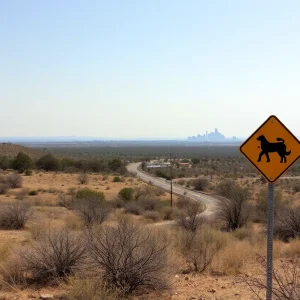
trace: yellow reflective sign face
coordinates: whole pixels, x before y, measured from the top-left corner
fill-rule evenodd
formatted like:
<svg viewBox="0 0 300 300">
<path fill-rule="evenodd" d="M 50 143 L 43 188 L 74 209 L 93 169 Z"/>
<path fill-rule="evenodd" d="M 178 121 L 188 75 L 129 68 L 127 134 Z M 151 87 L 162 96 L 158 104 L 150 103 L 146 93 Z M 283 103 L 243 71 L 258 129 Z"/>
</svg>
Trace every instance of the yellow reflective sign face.
<svg viewBox="0 0 300 300">
<path fill-rule="evenodd" d="M 300 157 L 300 143 L 297 138 L 293 135 L 277 117 L 272 115 L 240 146 L 240 151 L 261 173 L 269 182 L 274 182 Z"/>
</svg>

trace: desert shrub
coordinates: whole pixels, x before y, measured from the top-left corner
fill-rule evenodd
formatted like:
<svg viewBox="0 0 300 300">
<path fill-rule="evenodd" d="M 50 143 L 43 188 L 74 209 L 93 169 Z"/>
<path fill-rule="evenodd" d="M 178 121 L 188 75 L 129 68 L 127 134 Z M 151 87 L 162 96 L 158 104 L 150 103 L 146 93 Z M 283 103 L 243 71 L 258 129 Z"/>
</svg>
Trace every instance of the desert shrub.
<svg viewBox="0 0 300 300">
<path fill-rule="evenodd" d="M 300 273 L 299 262 L 299 258 L 286 261 L 281 260 L 280 265 L 274 266 L 273 270 L 272 283 L 272 299 L 277 300 L 300 300 L 300 290 L 299 277 Z M 266 260 L 262 257 L 260 262 L 261 268 L 259 276 L 255 275 L 247 276 L 243 276 L 243 280 L 247 285 L 255 298 L 256 299 L 261 300 L 266 299 L 265 295 L 267 287 L 265 282 L 264 275 L 266 267 Z"/>
<path fill-rule="evenodd" d="M 110 286 L 121 290 L 128 294 L 141 286 L 159 288 L 164 286 L 164 276 L 167 270 L 168 265 L 167 246 L 166 239 L 162 236 L 157 235 L 148 230 L 125 220 L 120 220 L 116 226 L 102 226 L 96 230 L 94 229 L 90 236 L 89 243 L 90 255 L 94 266 L 103 270 L 103 278 Z"/>
<path fill-rule="evenodd" d="M 196 272 L 201 272 L 205 271 L 212 261 L 215 256 L 225 244 L 225 240 L 219 232 L 214 231 L 210 228 L 205 226 L 198 230 L 193 232 L 191 231 L 183 230 L 181 236 L 182 253 L 186 259 L 186 262 L 190 269 L 194 270 Z"/>
<path fill-rule="evenodd" d="M 28 195 L 31 196 L 38 195 L 38 191 L 36 190 L 32 190 L 30 191 L 29 191 Z"/>
<path fill-rule="evenodd" d="M 251 240 L 253 236 L 253 233 L 250 228 L 244 227 L 237 229 L 233 232 L 233 236 L 239 240 L 241 241 L 244 240 Z"/>
<path fill-rule="evenodd" d="M 159 210 L 159 209 L 162 205 L 162 204 L 160 200 L 156 198 L 144 198 L 137 201 L 137 203 L 144 209 L 142 210 L 152 211 Z"/>
<path fill-rule="evenodd" d="M 19 152 L 18 154 L 12 162 L 12 168 L 21 173 L 25 172 L 27 170 L 31 169 L 33 166 L 33 162 L 31 158 L 26 154 L 22 152 Z"/>
<path fill-rule="evenodd" d="M 249 193 L 247 189 L 243 188 L 233 181 L 231 180 L 225 180 L 218 185 L 216 189 L 218 194 L 221 196 L 218 203 L 218 216 L 220 221 L 223 222 L 223 228 L 228 231 L 232 231 L 240 228 L 245 225 L 248 219 L 249 215 L 249 206 L 247 201 L 249 196 Z"/>
<path fill-rule="evenodd" d="M 24 228 L 25 225 L 31 215 L 31 208 L 29 204 L 22 202 L 16 202 L 14 203 L 0 206 L 0 227 L 1 229 L 12 230 L 16 230 Z"/>
<path fill-rule="evenodd" d="M 56 171 L 60 169 L 60 161 L 51 154 L 46 154 L 37 160 L 36 164 L 39 169 L 42 169 L 46 171 Z"/>
<path fill-rule="evenodd" d="M 213 269 L 218 272 L 222 274 L 233 275 L 241 273 L 241 270 L 245 263 L 248 258 L 252 259 L 251 255 L 253 255 L 253 247 L 250 243 L 245 241 L 233 243 L 229 240 L 227 246 L 220 250 L 216 257 L 215 262 L 213 265 Z"/>
<path fill-rule="evenodd" d="M 198 178 L 200 179 L 196 179 L 192 181 L 192 185 L 193 185 L 195 190 L 200 191 L 206 190 L 204 189 L 207 188 L 209 184 L 208 180 L 204 178 Z"/>
<path fill-rule="evenodd" d="M 115 176 L 113 179 L 113 182 L 124 182 L 124 179 L 123 178 L 119 176 Z"/>
<path fill-rule="evenodd" d="M 15 193 L 15 196 L 17 200 L 24 200 L 27 196 L 29 192 L 30 191 L 26 188 L 24 188 L 19 191 Z"/>
<path fill-rule="evenodd" d="M 138 200 L 146 198 L 155 198 L 163 195 L 164 193 L 165 192 L 161 189 L 154 186 L 144 185 L 142 186 L 141 186 L 134 188 L 134 192 L 133 197 L 135 200 Z"/>
<path fill-rule="evenodd" d="M 195 232 L 201 225 L 203 222 L 203 218 L 200 218 L 199 214 L 203 211 L 203 208 L 201 202 L 195 201 L 190 200 L 182 210 L 179 215 L 179 217 L 177 221 L 177 224 L 181 227 L 189 231 Z"/>
<path fill-rule="evenodd" d="M 122 168 L 123 164 L 121 160 L 117 158 L 113 159 L 108 162 L 108 166 L 110 169 L 111 170 L 114 172 L 120 171 Z"/>
<path fill-rule="evenodd" d="M 78 175 L 78 180 L 80 184 L 87 184 L 89 179 L 88 176 L 88 174 L 86 173 L 82 173 Z"/>
<path fill-rule="evenodd" d="M 0 195 L 6 194 L 7 190 L 8 192 L 9 186 L 7 183 L 0 183 Z"/>
<path fill-rule="evenodd" d="M 88 189 L 82 189 L 77 191 L 76 196 L 77 199 L 88 199 L 92 198 L 96 199 L 100 202 L 103 202 L 105 199 L 104 193 L 103 192 L 99 192 Z"/>
<path fill-rule="evenodd" d="M 23 265 L 19 257 L 17 256 L 12 256 L 6 261 L 0 265 L 1 279 L 1 290 L 11 290 L 15 291 L 21 286 L 26 286 L 27 284 L 26 278 L 25 278 L 24 274 Z"/>
<path fill-rule="evenodd" d="M 173 220 L 175 216 L 175 214 L 176 214 L 174 209 L 171 207 L 163 207 L 163 210 L 162 208 L 161 212 L 163 216 L 163 220 L 167 221 L 168 220 Z"/>
<path fill-rule="evenodd" d="M 177 181 L 178 184 L 184 186 L 185 182 L 185 180 L 183 179 L 181 179 Z"/>
<path fill-rule="evenodd" d="M 121 199 L 117 198 L 118 199 L 111 200 L 110 203 L 111 207 L 114 208 L 123 208 L 125 206 L 125 202 Z"/>
<path fill-rule="evenodd" d="M 66 194 L 64 193 L 60 193 L 58 196 L 58 205 L 66 208 L 70 210 L 71 208 L 72 210 L 74 202 L 75 198 L 75 195 Z"/>
<path fill-rule="evenodd" d="M 299 183 L 295 184 L 292 188 L 293 192 L 296 193 L 300 192 L 300 184 Z"/>
<path fill-rule="evenodd" d="M 6 176 L 6 181 L 9 187 L 12 188 L 18 188 L 22 187 L 23 180 L 21 176 L 22 175 L 20 175 L 16 173 L 11 173 Z"/>
<path fill-rule="evenodd" d="M 274 236 L 286 242 L 290 239 L 292 239 L 300 237 L 300 207 L 296 207 L 298 208 L 287 208 L 283 210 L 280 211 L 280 213 L 276 214 L 275 218 L 274 227 Z"/>
<path fill-rule="evenodd" d="M 130 203 L 126 203 L 124 209 L 125 213 L 130 213 L 136 215 L 141 215 L 143 211 L 143 209 L 138 203 L 134 202 L 128 202 Z"/>
<path fill-rule="evenodd" d="M 159 212 L 153 211 L 145 211 L 143 214 L 144 217 L 148 219 L 150 219 L 154 221 L 159 221 L 161 218 L 161 216 Z"/>
<path fill-rule="evenodd" d="M 162 170 L 158 169 L 160 170 L 156 170 L 155 173 L 155 175 L 158 177 L 164 178 L 168 180 L 172 179 L 171 178 L 170 175 L 168 175 L 166 171 Z"/>
<path fill-rule="evenodd" d="M 30 233 L 33 240 L 38 240 L 42 238 L 43 238 L 47 231 L 46 228 L 46 226 L 42 224 L 32 224 L 28 225 L 28 230 Z"/>
<path fill-rule="evenodd" d="M 100 202 L 99 199 L 95 198 L 79 198 L 74 200 L 74 202 L 73 206 L 76 210 L 83 221 L 84 225 L 88 227 L 90 227 L 94 224 L 100 224 L 104 222 L 108 217 L 111 211 L 111 207 L 106 203 L 104 202 Z"/>
<path fill-rule="evenodd" d="M 6 156 L 1 156 L 0 159 L 0 169 L 5 170 L 9 169 L 11 164 L 11 163 L 10 159 Z"/>
<path fill-rule="evenodd" d="M 176 207 L 180 209 L 185 209 L 183 208 L 187 207 L 190 202 L 189 198 L 183 196 L 179 196 L 176 202 Z"/>
<path fill-rule="evenodd" d="M 119 192 L 118 195 L 121 199 L 125 201 L 129 201 L 133 199 L 133 197 L 134 189 L 132 188 L 124 187 L 126 188 L 122 188 Z"/>
<path fill-rule="evenodd" d="M 82 236 L 80 235 L 65 229 L 50 231 L 45 234 L 44 238 L 34 243 L 27 251 L 23 251 L 19 253 L 22 262 L 24 266 L 24 270 L 30 274 L 30 278 L 35 282 L 42 283 L 46 283 L 50 281 L 62 279 L 74 273 L 83 263 L 86 257 L 86 244 Z"/>
</svg>

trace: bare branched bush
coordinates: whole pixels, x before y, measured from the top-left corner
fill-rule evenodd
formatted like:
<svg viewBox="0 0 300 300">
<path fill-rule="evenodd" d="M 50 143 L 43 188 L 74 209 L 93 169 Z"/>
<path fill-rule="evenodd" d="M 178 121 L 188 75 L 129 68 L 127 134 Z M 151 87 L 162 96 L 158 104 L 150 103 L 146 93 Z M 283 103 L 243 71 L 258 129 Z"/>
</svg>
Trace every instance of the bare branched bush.
<svg viewBox="0 0 300 300">
<path fill-rule="evenodd" d="M 19 201 L 14 203 L 0 206 L 0 227 L 1 229 L 12 230 L 16 230 L 24 228 L 25 225 L 28 220 L 31 216 L 31 209 L 30 205 L 24 202 L 19 202 Z"/>
<path fill-rule="evenodd" d="M 83 221 L 85 226 L 89 227 L 93 225 L 94 224 L 100 224 L 104 222 L 108 217 L 111 211 L 111 207 L 105 202 L 101 202 L 97 199 L 95 198 L 81 199 L 79 198 L 74 201 L 74 207 Z"/>
<path fill-rule="evenodd" d="M 203 222 L 203 218 L 200 218 L 199 214 L 203 211 L 203 207 L 201 202 L 193 201 L 188 201 L 185 206 L 181 213 L 179 215 L 179 219 L 177 220 L 177 224 L 187 230 L 194 232 L 200 227 Z"/>
<path fill-rule="evenodd" d="M 195 190 L 200 191 L 202 191 L 209 186 L 209 181 L 205 178 L 198 178 L 200 179 L 196 179 L 192 181 L 192 185 L 193 185 Z"/>
<path fill-rule="evenodd" d="M 143 215 L 144 215 L 145 218 L 155 221 L 159 221 L 161 218 L 161 216 L 159 212 L 155 211 L 145 211 Z"/>
<path fill-rule="evenodd" d="M 274 234 L 276 236 L 280 239 L 286 242 L 290 239 L 294 239 L 295 238 L 300 237 L 300 207 L 296 208 L 287 208 L 276 215 L 275 219 Z"/>
<path fill-rule="evenodd" d="M 217 233 L 210 228 L 205 226 L 198 230 L 193 232 L 184 230 L 182 233 L 181 241 L 182 243 L 182 251 L 188 265 L 191 269 L 197 272 L 201 272 L 205 271 L 212 261 L 215 256 L 224 244 L 224 242 Z"/>
<path fill-rule="evenodd" d="M 117 227 L 107 226 L 102 226 L 96 230 L 91 231 L 89 244 L 90 254 L 93 264 L 97 268 L 101 268 L 104 273 L 104 279 L 110 286 L 121 290 L 125 293 L 131 292 L 141 286 L 154 287 L 164 287 L 165 281 L 165 274 L 168 266 L 167 247 L 166 239 L 147 230 L 131 223 L 127 219 L 119 220 Z"/>
<path fill-rule="evenodd" d="M 18 188 L 22 187 L 23 180 L 20 174 L 15 173 L 11 173 L 6 176 L 6 181 L 10 188 Z"/>
<path fill-rule="evenodd" d="M 44 238 L 33 244 L 29 250 L 18 253 L 24 266 L 24 270 L 30 274 L 30 277 L 33 282 L 42 283 L 46 283 L 64 278 L 74 273 L 84 263 L 86 256 L 86 243 L 81 235 L 75 233 L 65 229 L 61 230 L 48 231 L 45 235 Z"/>
<path fill-rule="evenodd" d="M 125 208 L 125 213 L 130 213 L 136 215 L 141 215 L 143 212 L 144 211 L 142 207 L 136 202 L 129 202 L 128 204 L 127 202 L 124 208 Z"/>
<path fill-rule="evenodd" d="M 88 174 L 86 173 L 81 173 L 80 175 L 79 173 L 78 180 L 80 184 L 87 184 L 89 180 Z"/>
<path fill-rule="evenodd" d="M 245 225 L 248 219 L 249 215 L 249 206 L 247 202 L 249 195 L 248 190 L 241 187 L 233 181 L 227 180 L 217 185 L 217 191 L 220 196 L 218 206 L 218 216 L 220 221 L 223 222 L 224 228 L 225 230 L 230 231 L 240 228 Z"/>
<path fill-rule="evenodd" d="M 280 266 L 273 269 L 273 278 L 272 295 L 274 300 L 300 300 L 300 285 L 299 281 L 300 275 L 300 269 L 299 258 L 285 262 L 281 262 Z M 253 293 L 257 299 L 261 300 L 265 299 L 266 288 L 266 282 L 264 276 L 257 277 L 251 276 L 243 276 L 243 280 L 247 285 Z M 261 266 L 264 270 L 266 267 L 266 260 L 263 258 L 261 258 Z"/>
<path fill-rule="evenodd" d="M 58 205 L 66 208 L 70 210 L 71 209 L 72 209 L 74 204 L 75 196 L 71 194 L 60 193 L 58 196 Z"/>
</svg>

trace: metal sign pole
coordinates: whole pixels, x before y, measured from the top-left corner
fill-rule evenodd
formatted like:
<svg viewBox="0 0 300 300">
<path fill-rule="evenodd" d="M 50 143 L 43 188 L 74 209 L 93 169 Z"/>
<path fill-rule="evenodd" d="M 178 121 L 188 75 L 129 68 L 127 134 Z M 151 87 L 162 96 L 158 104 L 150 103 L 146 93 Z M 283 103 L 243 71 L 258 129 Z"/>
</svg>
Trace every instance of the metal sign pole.
<svg viewBox="0 0 300 300">
<path fill-rule="evenodd" d="M 274 223 L 273 225 L 274 215 L 274 184 L 269 182 L 268 187 L 268 210 L 267 231 L 267 289 L 266 300 L 271 300 L 272 298 L 272 285 L 273 265 L 273 231 Z"/>
</svg>

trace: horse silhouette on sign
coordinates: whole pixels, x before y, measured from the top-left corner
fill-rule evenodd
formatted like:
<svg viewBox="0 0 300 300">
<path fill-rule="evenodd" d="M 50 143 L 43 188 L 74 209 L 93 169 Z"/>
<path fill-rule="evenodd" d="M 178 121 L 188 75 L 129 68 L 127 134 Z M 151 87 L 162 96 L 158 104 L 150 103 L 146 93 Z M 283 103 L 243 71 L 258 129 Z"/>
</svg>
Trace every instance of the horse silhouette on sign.
<svg viewBox="0 0 300 300">
<path fill-rule="evenodd" d="M 280 138 L 275 139 L 279 142 L 272 143 L 268 141 L 264 135 L 260 135 L 257 139 L 261 144 L 260 149 L 261 147 L 261 151 L 258 158 L 258 162 L 260 162 L 263 155 L 265 155 L 267 159 L 267 162 L 270 162 L 269 153 L 276 152 L 277 152 L 281 159 L 280 158 L 280 163 L 286 163 L 287 161 L 286 156 L 290 155 L 291 154 L 291 150 L 287 152 L 286 150 L 286 146 L 284 140 Z"/>
</svg>

